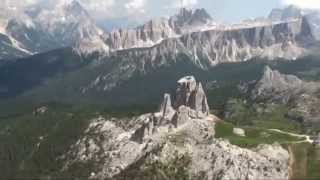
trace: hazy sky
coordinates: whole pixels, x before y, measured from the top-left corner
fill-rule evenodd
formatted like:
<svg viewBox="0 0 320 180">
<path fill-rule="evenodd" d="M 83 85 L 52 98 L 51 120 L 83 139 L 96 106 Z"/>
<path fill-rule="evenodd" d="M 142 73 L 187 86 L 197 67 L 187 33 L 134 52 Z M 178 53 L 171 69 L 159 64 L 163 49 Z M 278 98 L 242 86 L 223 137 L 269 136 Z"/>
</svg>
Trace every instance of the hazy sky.
<svg viewBox="0 0 320 180">
<path fill-rule="evenodd" d="M 104 19 L 128 17 L 135 18 L 142 18 L 146 19 L 151 17 L 162 16 L 167 16 L 172 14 L 177 11 L 177 9 L 181 7 L 200 8 L 205 8 L 216 19 L 221 21 L 236 22 L 243 19 L 259 17 L 268 15 L 272 8 L 282 7 L 289 4 L 293 4 L 305 8 L 315 8 L 320 9 L 320 0 L 77 0 L 96 18 L 100 18 Z M 72 0 L 0 0 L 0 9 L 1 6 L 13 8 L 24 8 L 31 5 L 42 3 L 43 4 L 62 4 Z"/>
</svg>

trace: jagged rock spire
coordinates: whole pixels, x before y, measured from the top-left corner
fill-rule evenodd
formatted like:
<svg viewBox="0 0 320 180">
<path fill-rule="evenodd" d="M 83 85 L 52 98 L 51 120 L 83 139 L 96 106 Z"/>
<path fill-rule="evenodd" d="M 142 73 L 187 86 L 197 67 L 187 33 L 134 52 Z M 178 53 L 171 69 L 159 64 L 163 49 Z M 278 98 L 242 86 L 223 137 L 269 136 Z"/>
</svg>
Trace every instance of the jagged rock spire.
<svg viewBox="0 0 320 180">
<path fill-rule="evenodd" d="M 142 117 L 145 119 L 144 123 L 138 128 L 136 130 L 132 137 L 132 140 L 141 143 L 144 141 L 145 137 L 148 137 L 159 129 L 165 130 L 166 128 L 169 132 L 173 128 L 177 128 L 188 122 L 192 120 L 202 119 L 208 117 L 213 119 L 209 109 L 206 96 L 201 83 L 197 83 L 195 78 L 192 76 L 187 76 L 182 78 L 177 82 L 178 84 L 174 101 L 174 106 L 173 107 L 170 94 L 165 94 L 162 102 L 160 106 L 160 111 L 153 114 L 147 117 Z"/>
<path fill-rule="evenodd" d="M 176 93 L 176 98 L 174 104 L 175 109 L 177 109 L 181 106 L 185 106 L 189 107 L 197 112 L 200 112 L 204 114 L 204 115 L 208 115 L 209 113 L 209 107 L 208 105 L 206 96 L 201 83 L 197 83 L 195 78 L 192 76 L 186 76 L 178 81 L 178 87 Z"/>
<path fill-rule="evenodd" d="M 163 101 L 160 107 L 160 112 L 161 112 L 163 117 L 166 117 L 170 115 L 174 110 L 172 106 L 171 99 L 171 95 L 169 94 L 165 94 L 164 97 Z"/>
<path fill-rule="evenodd" d="M 201 83 L 200 82 L 197 86 L 197 87 L 196 91 L 193 92 L 192 97 L 190 104 L 191 108 L 197 111 L 197 112 L 201 112 L 206 115 L 210 114 L 209 113 L 209 107 L 208 105 L 206 96 Z"/>
<path fill-rule="evenodd" d="M 187 76 L 183 78 L 181 78 L 178 82 L 178 86 L 176 92 L 176 98 L 174 104 L 174 106 L 176 109 L 183 105 L 188 106 L 190 103 L 190 99 L 191 93 L 195 91 L 197 86 L 197 84 L 195 78 L 192 76 Z"/>
</svg>

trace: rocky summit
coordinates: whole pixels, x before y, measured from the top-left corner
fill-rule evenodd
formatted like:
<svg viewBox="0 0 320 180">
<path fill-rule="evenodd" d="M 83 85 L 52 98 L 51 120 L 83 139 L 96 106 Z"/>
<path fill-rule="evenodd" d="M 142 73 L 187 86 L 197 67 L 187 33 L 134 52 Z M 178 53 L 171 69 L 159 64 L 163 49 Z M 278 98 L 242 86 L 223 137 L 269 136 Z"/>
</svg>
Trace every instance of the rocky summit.
<svg viewBox="0 0 320 180">
<path fill-rule="evenodd" d="M 178 80 L 178 87 L 172 102 L 170 94 L 165 94 L 159 111 L 154 113 L 145 114 L 127 121 L 119 119 L 109 119 L 101 118 L 93 119 L 84 133 L 84 136 L 70 148 L 69 155 L 64 157 L 70 157 L 65 165 L 64 170 L 68 170 L 74 163 L 94 163 L 97 167 L 88 175 L 92 179 L 148 179 L 152 178 L 161 179 L 168 179 L 161 172 L 161 168 L 171 167 L 177 176 L 177 178 L 202 179 L 232 179 L 236 177 L 240 179 L 288 179 L 289 175 L 289 153 L 279 145 L 261 145 L 253 150 L 244 149 L 230 144 L 227 140 L 219 139 L 214 138 L 216 123 L 222 121 L 210 113 L 205 94 L 201 84 L 192 76 L 188 76 Z M 157 167 L 159 173 L 149 173 L 151 167 Z"/>
<path fill-rule="evenodd" d="M 276 70 L 272 70 L 269 66 L 265 67 L 263 76 L 257 84 L 255 88 L 252 93 L 252 98 L 257 101 L 281 104 L 287 105 L 291 109 L 288 115 L 293 119 L 301 121 L 305 123 L 317 123 L 320 121 L 319 117 L 320 113 L 317 107 L 318 107 L 320 103 L 319 94 L 320 90 L 320 86 L 319 82 L 307 82 L 300 79 L 296 76 L 292 75 L 283 74 Z"/>
</svg>

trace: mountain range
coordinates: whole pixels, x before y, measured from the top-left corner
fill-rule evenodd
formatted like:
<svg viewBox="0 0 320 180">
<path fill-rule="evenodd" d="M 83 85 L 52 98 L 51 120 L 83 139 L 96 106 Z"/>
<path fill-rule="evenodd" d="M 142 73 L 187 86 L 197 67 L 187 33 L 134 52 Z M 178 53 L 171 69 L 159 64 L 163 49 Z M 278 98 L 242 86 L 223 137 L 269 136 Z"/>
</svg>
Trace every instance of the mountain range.
<svg viewBox="0 0 320 180">
<path fill-rule="evenodd" d="M 313 53 L 313 47 L 317 47 L 317 11 L 306 12 L 293 6 L 283 9 L 274 9 L 268 18 L 251 21 L 231 25 L 218 23 L 203 9 L 190 10 L 182 9 L 174 16 L 167 18 L 160 18 L 151 20 L 135 28 L 114 30 L 109 33 L 97 26 L 85 9 L 76 0 L 71 3 L 57 6 L 50 9 L 32 9 L 28 11 L 16 13 L 13 17 L 7 19 L 7 23 L 0 37 L 4 39 L 0 48 L 5 49 L 0 52 L 3 59 L 0 63 L 1 97 L 12 97 L 45 94 L 46 97 L 56 97 L 76 99 L 81 96 L 105 96 L 110 94 L 126 84 L 136 77 L 140 77 L 167 68 L 173 69 L 187 66 L 198 71 L 206 71 L 220 64 L 227 63 L 245 62 L 257 58 L 272 60 L 279 59 L 293 60 Z M 30 67 L 23 73 L 16 71 L 20 67 Z M 64 84 L 71 87 L 66 89 L 55 85 Z M 55 89 L 54 93 L 49 89 Z M 110 98 L 110 103 L 114 101 Z"/>
<path fill-rule="evenodd" d="M 140 26 L 130 29 L 121 29 L 108 32 L 99 27 L 82 5 L 75 0 L 67 4 L 60 4 L 55 7 L 40 9 L 35 8 L 21 12 L 16 12 L 10 17 L 3 16 L 0 31 L 1 35 L 4 39 L 0 59 L 11 59 L 28 56 L 33 54 L 42 53 L 61 48 L 72 47 L 80 54 L 88 54 L 98 51 L 107 54 L 127 50 L 138 49 L 136 53 L 139 53 L 141 49 L 149 48 L 150 54 L 156 47 L 172 45 L 176 47 L 165 47 L 177 52 L 182 51 L 193 57 L 195 61 L 204 57 L 209 60 L 211 65 L 215 65 L 224 62 L 242 61 L 257 56 L 267 56 L 271 54 L 277 57 L 284 57 L 288 56 L 288 60 L 301 55 L 306 46 L 310 44 L 312 39 L 317 39 L 318 33 L 319 16 L 317 11 L 306 11 L 290 5 L 287 9 L 274 9 L 270 14 L 269 18 L 229 25 L 215 22 L 211 16 L 203 9 L 190 10 L 186 9 L 181 9 L 179 13 L 169 18 L 159 18 L 151 20 Z M 195 48 L 206 43 L 206 50 L 201 50 Z M 202 42 L 201 38 L 207 39 L 207 35 L 211 42 Z M 287 55 L 292 51 L 297 52 L 293 55 Z M 303 29 L 304 37 L 299 37 Z M 283 50 L 278 50 L 280 45 Z M 191 49 L 190 46 L 196 46 Z M 170 53 L 174 55 L 178 53 Z"/>
<path fill-rule="evenodd" d="M 118 29 L 108 31 L 98 25 L 109 23 L 95 22 L 82 4 L 76 1 L 65 4 L 58 4 L 52 7 L 34 7 L 21 11 L 5 8 L 0 14 L 0 168 L 1 179 L 136 179 L 140 180 L 187 179 L 277 179 L 319 179 L 320 153 L 320 110 L 320 60 L 319 56 L 320 24 L 320 12 L 291 6 L 281 9 L 274 9 L 268 17 L 245 20 L 236 24 L 219 23 L 204 9 L 181 9 L 172 17 L 152 19 L 134 27 Z"/>
</svg>

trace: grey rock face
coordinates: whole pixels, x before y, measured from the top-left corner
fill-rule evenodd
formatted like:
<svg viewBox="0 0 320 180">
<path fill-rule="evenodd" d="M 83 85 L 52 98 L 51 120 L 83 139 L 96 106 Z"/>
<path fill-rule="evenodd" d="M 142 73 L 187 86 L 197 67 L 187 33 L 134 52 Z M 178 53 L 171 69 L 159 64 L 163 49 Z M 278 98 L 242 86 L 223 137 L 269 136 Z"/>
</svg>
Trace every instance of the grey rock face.
<svg viewBox="0 0 320 180">
<path fill-rule="evenodd" d="M 287 151 L 283 149 L 280 145 L 264 145 L 259 147 L 254 151 L 244 149 L 231 145 L 227 142 L 220 140 L 215 140 L 211 146 L 201 145 L 195 147 L 194 153 L 192 156 L 194 164 L 193 165 L 194 170 L 196 169 L 198 173 L 202 171 L 208 172 L 207 173 L 206 179 L 223 179 L 227 180 L 232 179 L 274 179 L 272 178 L 281 179 L 289 179 L 289 170 L 288 165 L 289 161 L 289 155 Z M 209 162 L 205 159 L 210 159 L 214 161 Z"/>
<path fill-rule="evenodd" d="M 180 13 L 168 19 L 166 18 L 153 19 L 143 25 L 133 29 L 123 30 L 125 29 L 116 30 L 112 32 L 105 37 L 105 40 L 107 44 L 111 49 L 116 50 L 139 48 L 151 47 L 158 44 L 163 40 L 171 38 L 176 38 L 187 32 L 199 31 L 202 27 L 212 21 L 210 15 L 203 9 L 194 11 L 185 9 L 181 9 Z"/>
<path fill-rule="evenodd" d="M 5 34 L 1 34 L 0 32 L 0 60 L 5 59 L 12 59 L 27 56 L 32 54 L 32 53 L 22 48 L 20 44 L 9 36 Z"/>
<path fill-rule="evenodd" d="M 72 1 L 72 2 L 63 6 L 58 5 L 50 9 L 43 9 L 38 12 L 31 15 L 27 13 L 21 13 L 20 15 L 9 20 L 6 30 L 7 34 L 9 35 L 22 44 L 24 48 L 31 52 L 44 52 L 59 48 L 75 46 L 81 42 L 80 40 L 88 40 L 96 42 L 100 38 L 102 43 L 104 43 L 101 37 L 102 33 L 103 33 L 101 29 L 97 27 L 95 23 L 83 7 L 76 1 Z M 101 50 L 97 48 L 94 50 Z"/>
<path fill-rule="evenodd" d="M 312 34 L 308 29 L 308 23 L 303 19 L 277 24 L 238 29 L 224 30 L 209 30 L 201 32 L 196 32 L 183 35 L 178 38 L 173 38 L 164 40 L 160 43 L 148 48 L 141 48 L 118 52 L 114 53 L 119 59 L 129 57 L 134 60 L 138 60 L 144 64 L 150 64 L 156 67 L 166 64 L 170 64 L 169 60 L 176 59 L 179 54 L 183 54 L 189 57 L 196 66 L 205 69 L 218 64 L 223 63 L 240 62 L 248 60 L 254 57 L 265 57 L 272 59 L 279 57 L 292 60 L 304 54 L 307 50 L 303 47 L 314 39 Z"/>
<path fill-rule="evenodd" d="M 206 95 L 205 94 L 201 83 L 197 83 L 194 77 L 192 76 L 188 76 L 183 78 L 178 81 L 178 86 L 176 94 L 176 98 L 174 106 L 179 107 L 183 105 L 195 110 L 195 111 L 203 113 L 204 115 L 208 115 L 209 113 L 209 107 L 207 101 Z"/>
<path fill-rule="evenodd" d="M 209 107 L 206 96 L 201 83 L 200 82 L 197 86 L 197 90 L 194 93 L 192 97 L 191 106 L 191 108 L 196 110 L 197 112 L 201 112 L 206 115 L 208 115 L 210 110 L 209 111 Z"/>
<path fill-rule="evenodd" d="M 252 92 L 252 98 L 256 100 L 261 101 L 272 103 L 278 103 L 287 105 L 292 108 L 289 113 L 289 116 L 300 121 L 302 120 L 305 124 L 312 123 L 316 123 L 320 122 L 319 116 L 320 112 L 317 108 L 320 104 L 320 100 L 318 94 L 320 90 L 320 84 L 317 82 L 307 82 L 303 81 L 297 77 L 292 75 L 286 75 L 282 74 L 278 71 L 272 70 L 268 67 L 266 67 L 263 76 L 259 82 L 257 83 L 255 88 Z"/>
<path fill-rule="evenodd" d="M 320 38 L 320 12 L 318 11 L 313 11 L 315 12 L 311 12 L 306 15 L 306 17 L 311 27 L 311 29 L 313 33 L 313 34 L 318 41 Z"/>
<path fill-rule="evenodd" d="M 294 19 L 305 18 L 309 24 L 312 32 L 315 38 L 318 40 L 320 39 L 320 27 L 319 29 L 320 21 L 320 14 L 318 10 L 314 10 L 302 9 L 296 6 L 289 6 L 283 9 L 275 9 L 270 13 L 269 18 L 272 21 L 286 21 Z"/>
<path fill-rule="evenodd" d="M 302 11 L 299 7 L 291 5 L 283 9 L 273 9 L 269 15 L 269 19 L 270 19 L 274 21 L 285 21 L 290 19 L 294 19 L 301 18 L 303 16 L 303 12 Z"/>
<path fill-rule="evenodd" d="M 86 163 L 87 161 L 94 162 L 98 162 L 99 166 L 90 178 L 95 179 L 103 179 L 107 178 L 116 179 L 118 174 L 123 173 L 125 174 L 129 166 L 139 161 L 141 162 L 148 161 L 149 163 L 156 162 L 170 163 L 174 158 L 186 156 L 191 158 L 190 164 L 186 165 L 187 170 L 190 177 L 197 178 L 201 172 L 203 179 L 232 179 L 236 178 L 243 179 L 273 179 L 278 178 L 285 179 L 289 178 L 289 153 L 279 145 L 269 145 L 261 146 L 254 150 L 243 149 L 232 145 L 227 141 L 215 139 L 209 141 L 214 136 L 214 121 L 202 119 L 191 119 L 182 126 L 169 132 L 163 131 L 158 131 L 157 133 L 149 134 L 148 138 L 141 142 L 133 141 L 131 133 L 125 131 L 109 121 L 101 119 L 92 122 L 87 130 L 84 138 L 79 140 L 72 148 L 72 153 L 76 158 L 66 164 L 66 169 L 73 163 L 79 162 Z M 184 145 L 177 145 L 175 141 L 181 141 Z M 98 153 L 103 151 L 103 154 Z"/>
<path fill-rule="evenodd" d="M 316 138 L 314 142 L 315 145 L 320 146 L 320 133 Z"/>
<path fill-rule="evenodd" d="M 172 113 L 174 110 L 172 106 L 171 99 L 171 95 L 169 94 L 165 94 L 164 97 L 163 101 L 160 108 L 160 112 L 162 112 L 164 118 L 165 117 L 169 115 L 172 114 Z"/>
<path fill-rule="evenodd" d="M 301 80 L 295 76 L 291 75 L 283 75 L 278 71 L 273 71 L 269 66 L 265 67 L 264 73 L 261 79 L 257 84 L 255 89 L 253 93 L 253 98 L 257 98 L 270 99 L 272 95 L 272 101 L 282 101 L 283 103 L 287 103 L 290 99 L 292 94 L 296 91 L 299 91 L 303 84 L 302 80 Z"/>
<path fill-rule="evenodd" d="M 196 90 L 197 84 L 197 83 L 194 77 L 192 76 L 188 76 L 184 78 L 183 78 L 178 81 L 178 87 L 176 93 L 175 107 L 179 107 L 183 105 L 188 106 L 186 105 L 190 105 L 191 101 L 191 94 Z"/>
<path fill-rule="evenodd" d="M 188 10 L 189 9 L 183 8 L 182 8 L 178 14 L 174 16 L 169 19 L 169 23 L 174 30 L 177 34 L 182 34 L 189 33 L 201 30 L 204 26 L 209 25 L 213 23 L 213 20 L 211 16 L 207 13 L 205 9 Z"/>
<path fill-rule="evenodd" d="M 147 118 L 143 125 L 139 128 L 135 134 L 135 139 L 138 139 L 140 143 L 144 138 L 149 136 L 151 132 L 158 132 L 152 128 L 158 129 L 156 128 L 161 127 L 166 126 L 169 131 L 173 128 L 177 128 L 186 123 L 191 119 L 204 118 L 210 115 L 210 112 L 205 93 L 200 82 L 198 84 L 193 76 L 188 76 L 183 78 L 178 81 L 178 87 L 176 93 L 176 97 L 174 101 L 174 106 L 172 106 L 171 101 L 171 96 L 165 93 L 163 101 L 160 107 L 160 111 L 151 115 L 151 116 Z"/>
<path fill-rule="evenodd" d="M 163 19 L 158 19 L 152 20 L 141 26 L 134 29 L 125 30 L 125 29 L 116 30 L 112 32 L 105 37 L 106 44 L 112 49 L 117 50 L 136 48 L 150 47 L 162 41 L 162 40 L 177 36 L 177 35 L 174 31 L 170 26 L 168 21 L 169 20 L 161 18 Z"/>
</svg>

